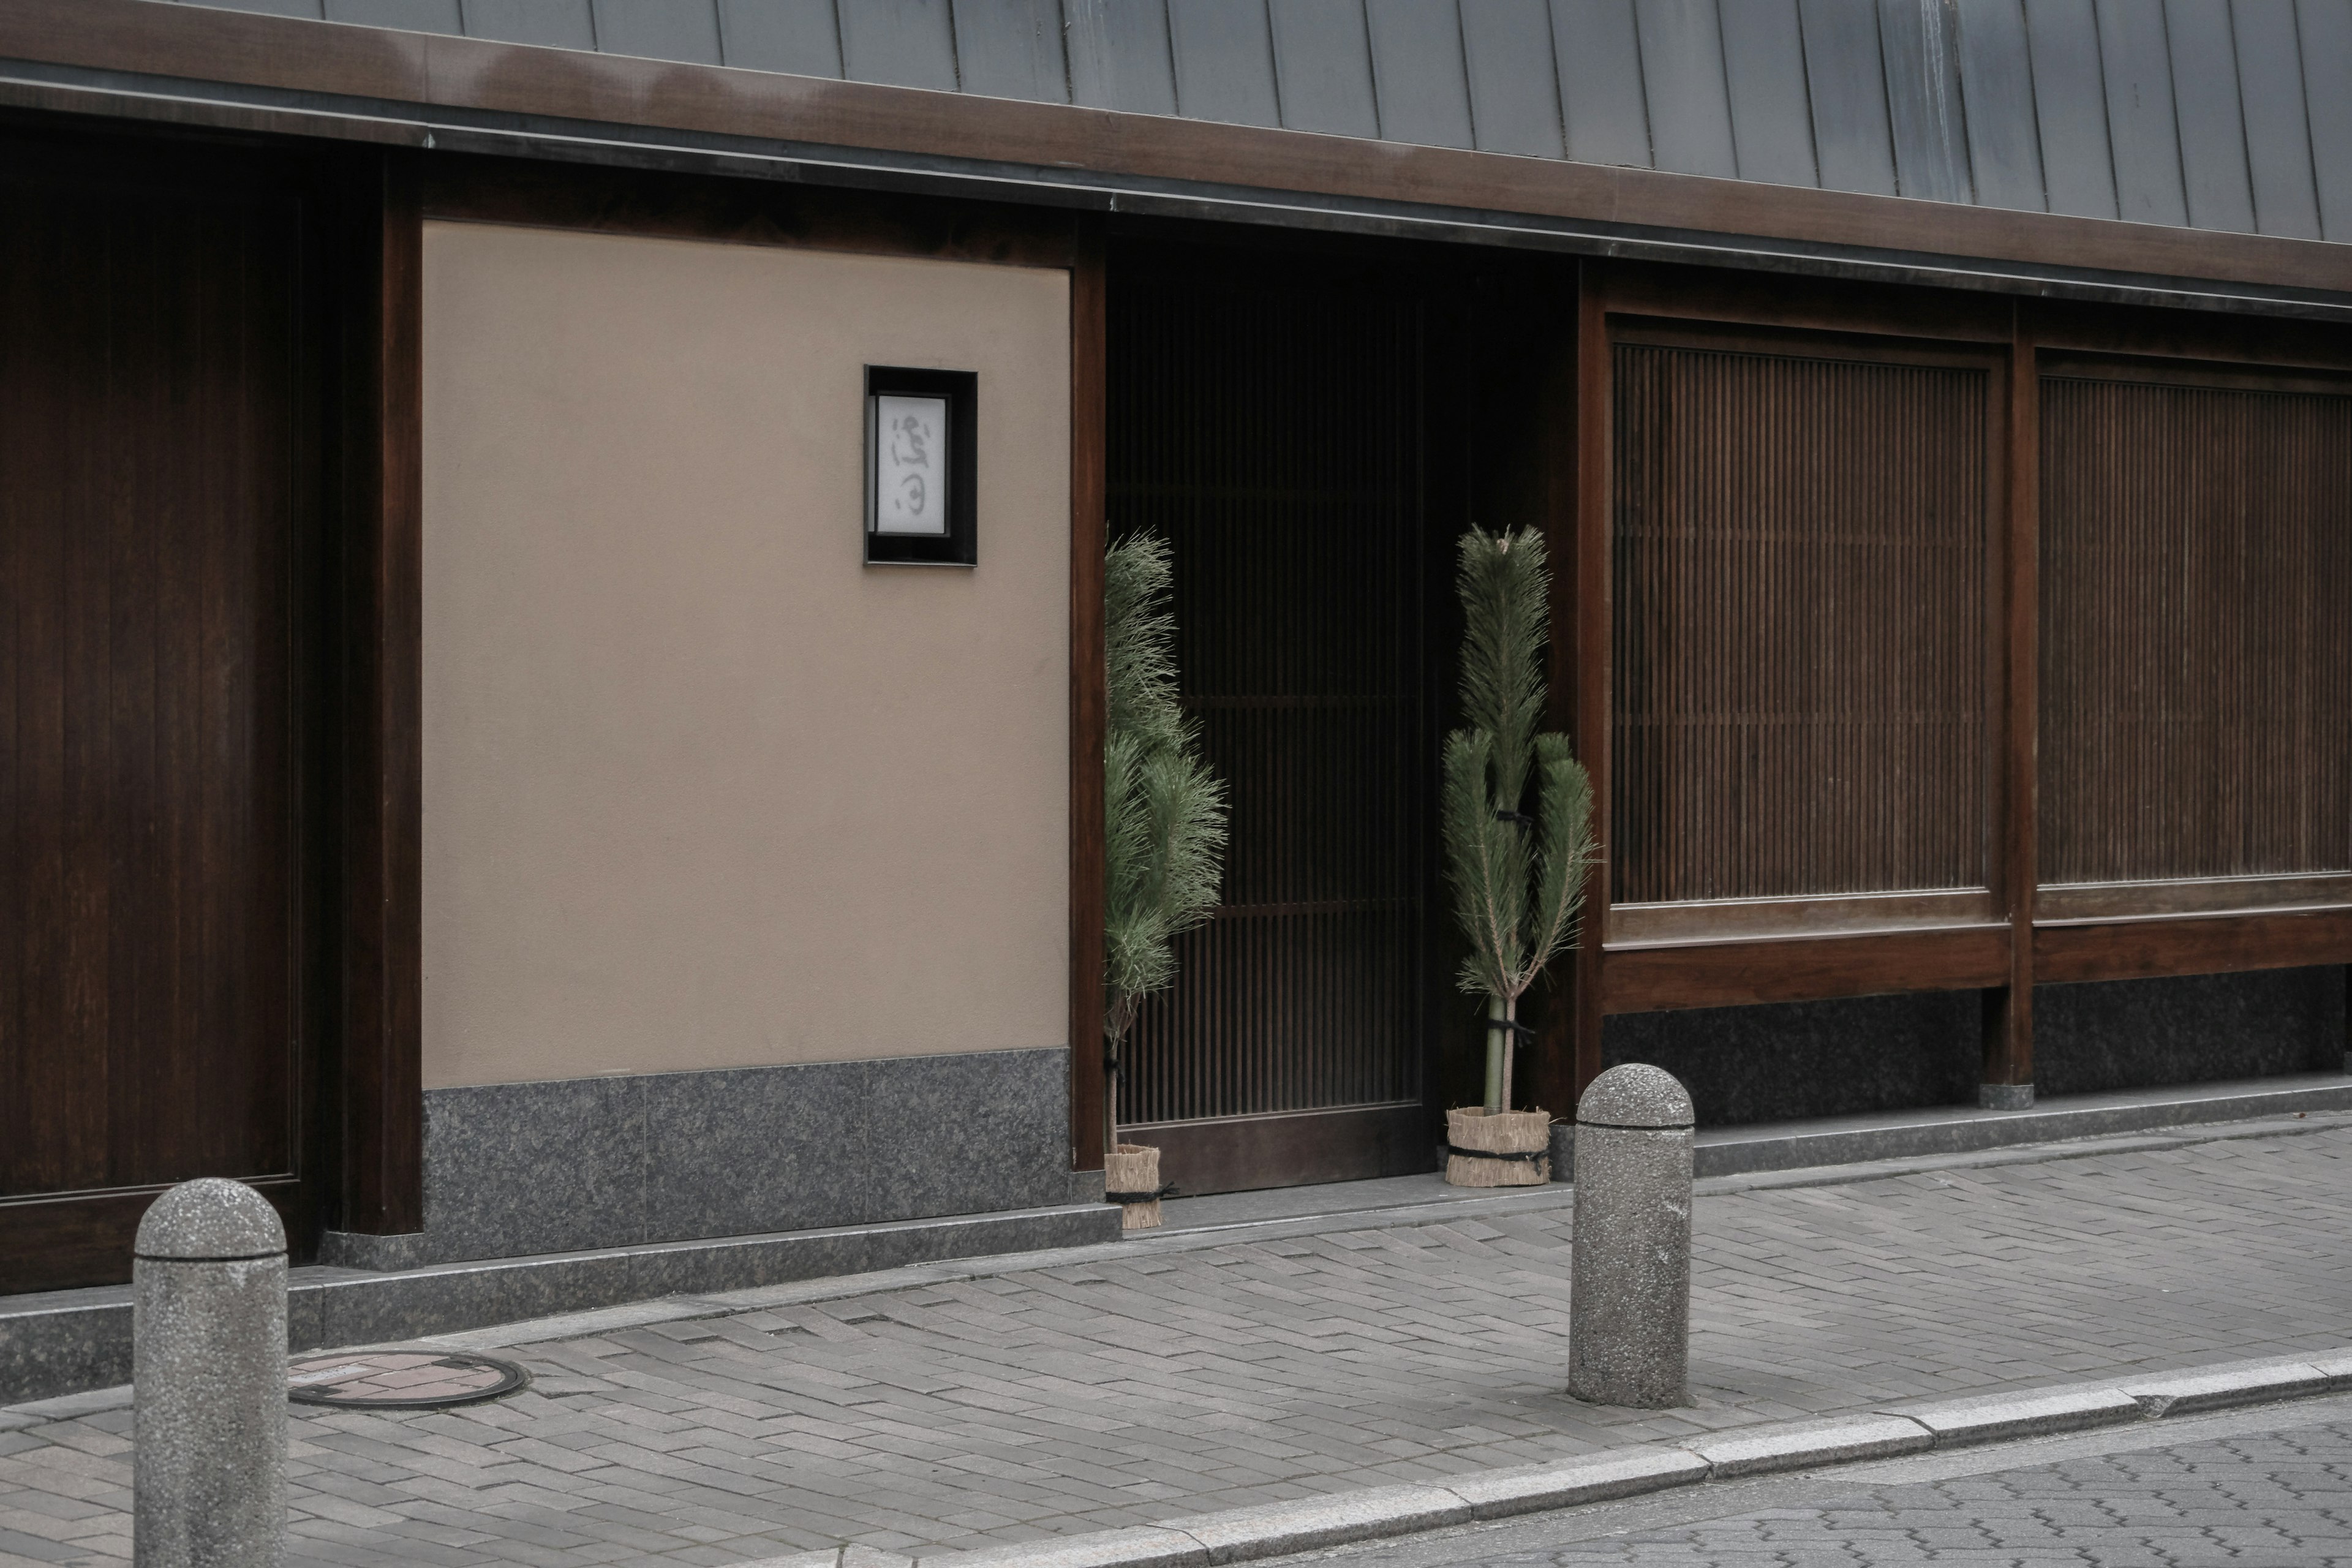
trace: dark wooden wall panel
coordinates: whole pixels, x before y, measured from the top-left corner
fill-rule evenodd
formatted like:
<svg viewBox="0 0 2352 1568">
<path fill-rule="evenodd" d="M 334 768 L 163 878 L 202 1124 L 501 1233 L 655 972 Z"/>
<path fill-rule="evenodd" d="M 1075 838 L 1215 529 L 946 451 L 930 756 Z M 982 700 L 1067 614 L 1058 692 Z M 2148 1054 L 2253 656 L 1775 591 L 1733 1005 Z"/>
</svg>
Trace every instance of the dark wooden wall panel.
<svg viewBox="0 0 2352 1568">
<path fill-rule="evenodd" d="M 300 830 L 306 671 L 297 660 L 318 511 L 300 203 L 269 171 L 229 161 L 30 139 L 0 143 L 0 189 L 12 220 L 0 230 L 0 1290 L 127 1279 L 130 1228 L 154 1186 L 204 1174 L 262 1178 L 309 1174 L 315 1079 L 303 1043 L 321 1023 L 305 960 L 300 908 L 310 894 Z M 297 1249 L 308 1246 L 310 1191 L 289 1194 Z"/>
<path fill-rule="evenodd" d="M 1179 978 L 1139 1017 L 1118 1091 L 1121 1123 L 1172 1121 L 1419 1100 L 1421 1089 L 1423 868 L 1428 807 L 1420 612 L 1419 308 L 1412 294 L 1379 287 L 1283 283 L 1246 273 L 1195 279 L 1163 268 L 1122 270 L 1115 262 L 1110 300 L 1108 435 L 1111 531 L 1156 530 L 1171 542 L 1182 698 L 1231 799 L 1231 841 L 1216 919 L 1179 943 Z"/>
<path fill-rule="evenodd" d="M 2042 380 L 2040 879 L 2056 884 L 2352 870 L 2352 388 L 2200 384 L 2185 377 L 2088 372 Z"/>
<path fill-rule="evenodd" d="M 1633 903 L 1979 887 L 1987 880 L 1987 370 L 1949 364 L 1891 363 L 1633 342 L 1614 348 L 1611 902 Z"/>
</svg>

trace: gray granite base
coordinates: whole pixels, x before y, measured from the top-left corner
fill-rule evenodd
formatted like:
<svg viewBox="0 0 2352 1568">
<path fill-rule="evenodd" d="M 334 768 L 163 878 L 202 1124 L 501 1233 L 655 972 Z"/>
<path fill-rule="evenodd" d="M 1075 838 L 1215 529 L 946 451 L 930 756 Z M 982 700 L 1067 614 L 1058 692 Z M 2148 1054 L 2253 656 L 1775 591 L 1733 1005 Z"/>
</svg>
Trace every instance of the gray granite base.
<svg viewBox="0 0 2352 1568">
<path fill-rule="evenodd" d="M 393 1273 L 313 1265 L 291 1270 L 288 1300 L 289 1348 L 296 1351 L 397 1341 L 669 1296 L 719 1292 L 950 1259 L 1111 1242 L 1121 1237 L 1119 1211 L 1101 1201 L 1098 1172 L 1092 1202 L 1067 1206 L 625 1247 L 596 1251 L 442 1264 Z M 131 1376 L 131 1289 L 113 1287 L 0 1299 L 0 1405 L 121 1384 Z"/>
<path fill-rule="evenodd" d="M 1703 1128 L 1978 1103 L 1981 1051 L 1981 993 L 1969 991 L 1609 1016 L 1603 1029 L 1603 1065 L 1639 1061 L 1663 1067 L 1689 1087 Z M 2034 1092 L 2043 1098 L 2341 1069 L 2345 1063 L 2345 968 L 2327 967 L 2037 987 L 2035 994 Z"/>
<path fill-rule="evenodd" d="M 2332 1069 L 2340 1066 L 2345 1048 L 2345 966 L 2332 966 L 2039 987 L 2035 995 L 2034 1079 L 2041 1094 L 2071 1096 L 2158 1085 Z"/>
<path fill-rule="evenodd" d="M 1059 1047 L 433 1089 L 425 1094 L 425 1226 L 418 1236 L 367 1237 L 329 1232 L 318 1256 L 322 1264 L 400 1270 L 451 1261 L 565 1252 L 1055 1205 L 1084 1200 L 1087 1182 L 1068 1170 L 1067 1050 Z"/>
<path fill-rule="evenodd" d="M 1980 994 L 1973 991 L 1854 998 L 1822 1002 L 1611 1016 L 1604 1021 L 1603 1065 L 1642 1061 L 1662 1068 L 1687 1086 L 1701 1127 L 1790 1121 L 1976 1101 L 1982 1053 Z"/>
</svg>

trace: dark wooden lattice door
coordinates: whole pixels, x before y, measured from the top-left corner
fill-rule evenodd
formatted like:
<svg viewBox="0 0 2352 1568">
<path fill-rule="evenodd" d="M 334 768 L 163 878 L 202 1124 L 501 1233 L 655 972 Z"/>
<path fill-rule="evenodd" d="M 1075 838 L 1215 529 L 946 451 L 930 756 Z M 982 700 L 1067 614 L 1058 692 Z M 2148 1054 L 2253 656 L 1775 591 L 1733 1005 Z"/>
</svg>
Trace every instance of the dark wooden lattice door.
<svg viewBox="0 0 2352 1568">
<path fill-rule="evenodd" d="M 1233 804 L 1223 904 L 1211 924 L 1181 942 L 1178 983 L 1145 1008 L 1129 1050 L 1118 1114 L 1163 1150 L 1162 1173 L 1186 1191 L 1224 1190 L 1426 1168 L 1420 1033 L 1426 757 L 1421 605 L 1418 308 L 1397 290 L 1244 275 L 1115 268 L 1109 317 L 1109 490 L 1113 532 L 1154 530 L 1172 544 L 1184 701 Z"/>
<path fill-rule="evenodd" d="M 249 1178 L 282 1209 L 299 1250 L 307 1246 L 316 1207 L 304 954 L 298 642 L 304 539 L 317 525 L 305 337 L 303 208 L 269 167 L 157 150 L 117 156 L 93 145 L 0 142 L 0 189 L 12 220 L 0 227 L 0 1292 L 127 1280 L 135 1223 L 161 1186 L 202 1174 Z"/>
</svg>

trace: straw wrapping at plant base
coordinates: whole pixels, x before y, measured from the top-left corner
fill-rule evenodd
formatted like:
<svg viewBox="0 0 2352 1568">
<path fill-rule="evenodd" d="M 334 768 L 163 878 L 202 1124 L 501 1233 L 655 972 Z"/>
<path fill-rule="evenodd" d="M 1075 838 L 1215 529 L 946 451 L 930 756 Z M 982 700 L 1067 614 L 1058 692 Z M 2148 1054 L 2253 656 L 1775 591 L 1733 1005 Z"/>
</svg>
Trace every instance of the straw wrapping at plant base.
<svg viewBox="0 0 2352 1568">
<path fill-rule="evenodd" d="M 1157 1192 L 1160 1187 L 1159 1148 L 1120 1143 L 1107 1152 L 1105 1171 L 1106 1191 L 1111 1193 Z M 1132 1230 L 1160 1227 L 1162 1221 L 1160 1202 L 1156 1196 L 1146 1202 L 1122 1204 L 1122 1229 Z"/>
<path fill-rule="evenodd" d="M 1444 1179 L 1451 1184 L 1475 1187 L 1545 1184 L 1551 1174 L 1549 1156 L 1550 1117 L 1542 1109 L 1487 1114 L 1481 1107 L 1449 1110 L 1447 1113 L 1447 1142 L 1454 1149 L 1490 1150 L 1499 1153 L 1539 1153 L 1538 1160 L 1480 1159 L 1450 1152 Z"/>
</svg>

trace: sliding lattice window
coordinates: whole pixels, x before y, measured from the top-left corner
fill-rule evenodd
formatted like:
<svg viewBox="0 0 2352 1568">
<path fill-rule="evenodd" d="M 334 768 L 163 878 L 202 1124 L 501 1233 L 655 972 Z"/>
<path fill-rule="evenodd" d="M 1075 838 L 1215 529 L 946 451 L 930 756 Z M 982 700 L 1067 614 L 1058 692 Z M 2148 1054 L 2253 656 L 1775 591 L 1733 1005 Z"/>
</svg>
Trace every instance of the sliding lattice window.
<svg viewBox="0 0 2352 1568">
<path fill-rule="evenodd" d="M 1989 436 L 1993 389 L 1990 364 L 1958 355 L 1825 352 L 1622 337 L 1613 347 L 1613 678 L 1610 877 L 1612 939 L 1987 916 Z"/>
<path fill-rule="evenodd" d="M 2352 387 L 2332 383 L 2187 375 L 2084 361 L 2042 377 L 2039 854 L 2042 916 L 2260 905 L 2344 896 L 2352 867 Z"/>
</svg>

